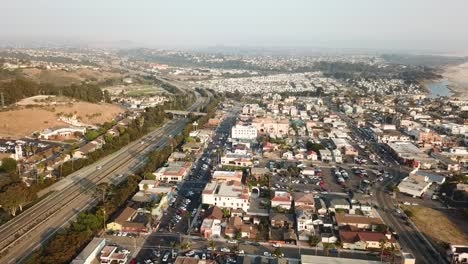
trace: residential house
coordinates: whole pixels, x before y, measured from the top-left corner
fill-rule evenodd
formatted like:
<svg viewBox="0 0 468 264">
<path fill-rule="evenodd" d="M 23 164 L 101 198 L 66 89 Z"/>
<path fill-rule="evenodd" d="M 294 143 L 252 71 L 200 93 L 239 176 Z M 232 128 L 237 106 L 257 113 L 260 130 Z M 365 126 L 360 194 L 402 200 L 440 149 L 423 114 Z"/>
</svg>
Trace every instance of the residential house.
<svg viewBox="0 0 468 264">
<path fill-rule="evenodd" d="M 221 237 L 221 220 L 217 219 L 215 219 L 205 218 L 202 223 L 202 224 L 200 228 L 200 232 L 204 238 L 208 239 L 213 238 L 217 238 Z"/>
<path fill-rule="evenodd" d="M 295 192 L 293 195 L 293 198 L 295 207 L 302 206 L 310 207 L 311 208 L 315 208 L 314 205 L 315 205 L 314 196 L 312 193 Z"/>
<path fill-rule="evenodd" d="M 241 225 L 243 224 L 242 220 L 240 217 L 236 216 L 229 218 L 227 225 L 224 232 L 227 237 L 232 238 L 236 237 L 237 233 L 240 232 Z"/>
<path fill-rule="evenodd" d="M 330 150 L 326 149 L 321 149 L 319 150 L 320 156 L 320 158 L 322 162 L 329 162 L 333 160 L 332 154 Z"/>
<path fill-rule="evenodd" d="M 336 222 L 339 227 L 350 226 L 355 227 L 362 230 L 372 230 L 379 226 L 383 225 L 383 221 L 379 218 L 375 217 L 359 215 L 353 215 L 342 213 L 337 213 L 336 212 L 335 217 Z"/>
<path fill-rule="evenodd" d="M 317 161 L 318 157 L 317 153 L 316 152 L 311 150 L 312 151 L 308 151 L 306 154 L 306 158 L 309 160 L 313 161 Z"/>
<path fill-rule="evenodd" d="M 289 192 L 285 191 L 275 191 L 274 194 L 273 198 L 271 200 L 271 208 L 278 207 L 288 210 L 291 208 L 292 198 Z"/>
<path fill-rule="evenodd" d="M 354 231 L 340 230 L 339 234 L 343 249 L 358 250 L 380 249 L 383 243 L 384 248 L 388 248 L 396 245 L 396 240 L 390 233 L 386 233 L 363 231 Z"/>
<path fill-rule="evenodd" d="M 117 217 L 114 221 L 107 224 L 107 228 L 108 230 L 128 232 L 137 233 L 146 233 L 149 231 L 149 227 L 147 217 L 144 213 L 140 213 L 136 210 L 130 207 L 126 207 Z"/>
<path fill-rule="evenodd" d="M 271 213 L 269 217 L 270 223 L 271 226 L 277 228 L 292 228 L 294 223 L 294 220 L 292 215 L 291 214 L 277 213 Z"/>
</svg>

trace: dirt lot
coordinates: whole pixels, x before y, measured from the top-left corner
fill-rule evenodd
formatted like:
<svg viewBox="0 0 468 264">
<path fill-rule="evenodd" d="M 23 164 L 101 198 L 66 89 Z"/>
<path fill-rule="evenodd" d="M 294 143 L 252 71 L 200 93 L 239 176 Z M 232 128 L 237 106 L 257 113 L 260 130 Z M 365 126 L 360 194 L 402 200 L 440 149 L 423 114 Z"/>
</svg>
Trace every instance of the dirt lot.
<svg viewBox="0 0 468 264">
<path fill-rule="evenodd" d="M 415 214 L 412 219 L 421 231 L 432 239 L 438 244 L 442 244 L 442 242 L 457 244 L 468 244 L 468 227 L 466 224 L 466 220 L 461 212 L 451 209 L 435 209 L 418 206 L 407 207 Z"/>
<path fill-rule="evenodd" d="M 33 132 L 60 125 L 65 125 L 67 124 L 57 119 L 57 114 L 61 113 L 66 114 L 76 114 L 82 123 L 99 125 L 107 121 L 111 121 L 117 114 L 124 112 L 124 109 L 118 106 L 110 104 L 94 104 L 86 102 L 76 102 L 70 104 L 51 107 L 19 107 L 13 110 L 0 112 L 0 137 L 11 137 L 16 138 L 30 136 Z"/>
</svg>

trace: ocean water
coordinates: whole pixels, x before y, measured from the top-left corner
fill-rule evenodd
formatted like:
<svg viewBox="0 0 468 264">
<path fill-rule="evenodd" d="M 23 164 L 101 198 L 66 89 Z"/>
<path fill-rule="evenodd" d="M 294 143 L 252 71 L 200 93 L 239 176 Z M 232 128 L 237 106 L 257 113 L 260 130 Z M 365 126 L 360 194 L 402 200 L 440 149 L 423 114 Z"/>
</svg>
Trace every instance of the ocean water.
<svg viewBox="0 0 468 264">
<path fill-rule="evenodd" d="M 449 85 L 449 81 L 447 80 L 439 80 L 441 81 L 431 82 L 426 84 L 426 86 L 430 92 L 428 96 L 428 97 L 433 98 L 435 98 L 445 96 L 450 97 L 452 94 L 448 87 Z"/>
</svg>

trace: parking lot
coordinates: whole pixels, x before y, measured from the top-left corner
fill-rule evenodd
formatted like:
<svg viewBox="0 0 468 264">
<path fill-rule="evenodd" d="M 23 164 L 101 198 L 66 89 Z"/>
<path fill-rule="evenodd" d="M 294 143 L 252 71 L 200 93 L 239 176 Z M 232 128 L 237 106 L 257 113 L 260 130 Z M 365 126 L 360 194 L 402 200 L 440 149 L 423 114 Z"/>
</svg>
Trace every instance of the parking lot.
<svg viewBox="0 0 468 264">
<path fill-rule="evenodd" d="M 56 143 L 47 142 L 38 140 L 24 139 L 12 140 L 0 139 L 0 153 L 15 153 L 15 145 L 22 145 L 22 153 L 24 157 L 32 156 L 32 155 L 41 153 L 49 149 L 54 147 L 61 146 L 60 144 Z"/>
<path fill-rule="evenodd" d="M 304 167 L 297 170 L 289 170 L 289 173 L 285 170 L 273 170 L 273 174 L 270 185 L 272 190 L 278 190 L 307 191 L 347 192 L 351 191 L 361 193 L 368 193 L 372 195 L 371 188 L 377 181 L 382 180 L 386 176 L 393 177 L 383 171 L 381 173 L 372 166 L 351 164 L 331 164 L 314 162 L 314 164 L 307 164 L 311 167 Z"/>
</svg>

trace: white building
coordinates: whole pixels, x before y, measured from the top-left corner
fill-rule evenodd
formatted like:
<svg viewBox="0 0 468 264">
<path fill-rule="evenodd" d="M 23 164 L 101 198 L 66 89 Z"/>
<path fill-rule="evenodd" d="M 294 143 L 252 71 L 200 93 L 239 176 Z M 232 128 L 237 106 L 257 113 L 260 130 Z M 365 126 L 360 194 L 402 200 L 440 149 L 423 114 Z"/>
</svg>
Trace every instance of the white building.
<svg viewBox="0 0 468 264">
<path fill-rule="evenodd" d="M 250 193 L 249 188 L 237 182 L 212 182 L 208 183 L 202 193 L 202 203 L 210 205 L 217 206 L 221 208 L 236 209 L 241 209 L 246 212 L 250 206 Z"/>
<path fill-rule="evenodd" d="M 251 156 L 247 154 L 230 153 L 226 153 L 222 158 L 221 156 L 221 164 L 224 166 L 228 166 L 245 167 L 249 167 L 253 165 Z"/>
<path fill-rule="evenodd" d="M 168 166 L 159 168 L 155 173 L 153 173 L 158 181 L 173 182 L 179 182 L 183 180 L 187 176 L 190 171 L 192 164 L 191 162 L 170 162 Z"/>
<path fill-rule="evenodd" d="M 46 129 L 41 132 L 39 136 L 39 138 L 48 140 L 51 139 L 64 139 L 72 137 L 84 135 L 86 132 L 86 128 L 82 127 L 53 127 L 55 128 Z"/>
<path fill-rule="evenodd" d="M 250 126 L 237 125 L 231 128 L 231 137 L 235 139 L 256 139 L 257 137 L 257 128 Z"/>
<path fill-rule="evenodd" d="M 342 157 L 341 151 L 337 149 L 336 149 L 332 151 L 333 157 L 333 161 L 336 163 L 341 163 L 343 162 Z"/>
</svg>

